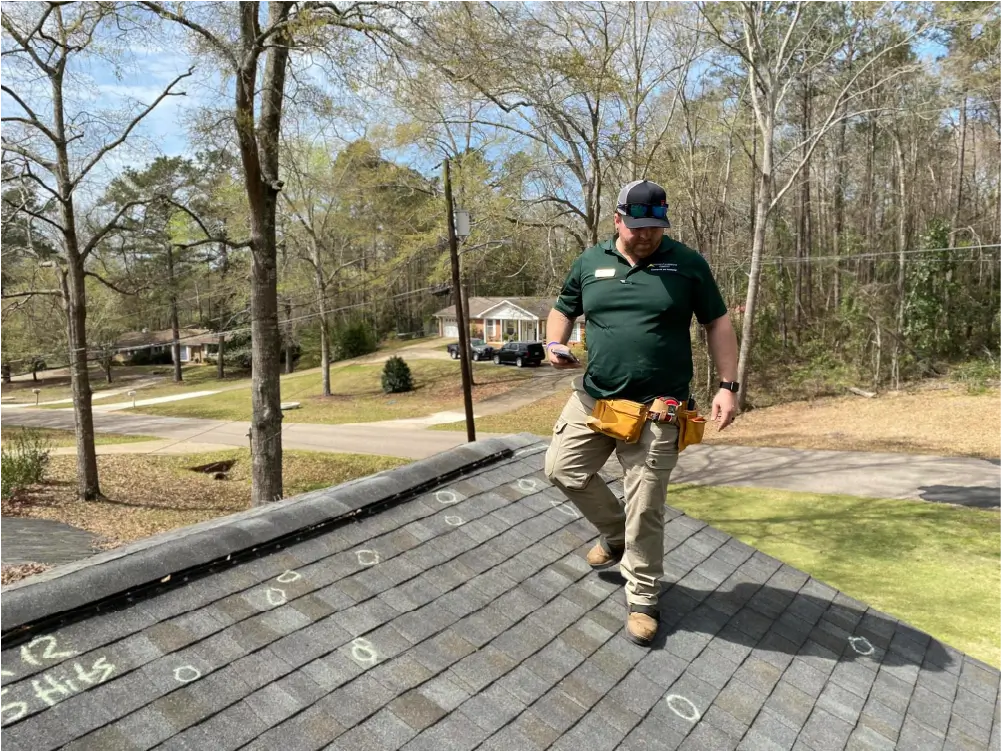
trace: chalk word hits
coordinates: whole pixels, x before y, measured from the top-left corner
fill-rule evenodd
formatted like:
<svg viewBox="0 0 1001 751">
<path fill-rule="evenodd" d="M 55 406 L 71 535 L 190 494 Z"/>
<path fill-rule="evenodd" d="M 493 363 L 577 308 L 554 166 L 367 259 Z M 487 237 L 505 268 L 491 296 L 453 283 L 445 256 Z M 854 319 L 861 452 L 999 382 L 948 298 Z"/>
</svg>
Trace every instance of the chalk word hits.
<svg viewBox="0 0 1001 751">
<path fill-rule="evenodd" d="M 107 662 L 103 656 L 95 660 L 89 670 L 79 662 L 74 662 L 72 666 L 74 677 L 62 672 L 57 675 L 52 670 L 30 681 L 31 693 L 26 696 L 24 691 L 19 692 L 22 700 L 6 702 L 3 698 L 15 689 L 7 688 L 0 689 L 0 724 L 6 725 L 24 717 L 36 702 L 44 708 L 51 707 L 63 700 L 92 686 L 107 681 L 115 671 L 115 666 Z M 19 688 L 26 684 L 20 683 Z"/>
<path fill-rule="evenodd" d="M 690 700 L 683 696 L 675 694 L 671 694 L 666 697 L 666 702 L 669 708 L 678 716 L 687 721 L 695 723 L 701 719 L 701 715 L 695 705 Z"/>
<path fill-rule="evenodd" d="M 357 559 L 359 564 L 365 566 L 372 566 L 378 564 L 381 559 L 379 554 L 377 551 L 364 549 L 356 552 Z"/>
</svg>

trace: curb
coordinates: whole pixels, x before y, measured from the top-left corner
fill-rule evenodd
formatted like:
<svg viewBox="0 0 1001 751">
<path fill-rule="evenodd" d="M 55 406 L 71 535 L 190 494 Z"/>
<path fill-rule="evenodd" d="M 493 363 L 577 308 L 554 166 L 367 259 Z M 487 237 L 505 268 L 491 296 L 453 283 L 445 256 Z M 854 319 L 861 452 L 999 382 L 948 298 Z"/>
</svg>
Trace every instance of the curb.
<svg viewBox="0 0 1001 751">
<path fill-rule="evenodd" d="M 300 534 L 321 533 L 332 526 L 415 497 L 478 468 L 511 457 L 519 449 L 539 443 L 537 436 L 518 434 L 466 444 L 404 466 L 274 503 L 154 536 L 23 580 L 4 589 L 0 628 L 6 647 L 26 633 L 50 628 L 53 621 L 63 621 L 134 595 L 136 591 L 197 575 L 212 564 L 267 551 L 259 550 Z"/>
</svg>

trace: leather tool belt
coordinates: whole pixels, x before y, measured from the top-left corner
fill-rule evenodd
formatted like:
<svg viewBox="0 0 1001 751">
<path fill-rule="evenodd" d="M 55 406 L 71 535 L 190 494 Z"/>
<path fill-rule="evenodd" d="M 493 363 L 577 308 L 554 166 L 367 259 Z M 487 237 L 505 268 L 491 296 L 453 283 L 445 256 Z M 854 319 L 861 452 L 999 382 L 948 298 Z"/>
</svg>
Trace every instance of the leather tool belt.
<svg viewBox="0 0 1001 751">
<path fill-rule="evenodd" d="M 688 446 L 702 441 L 705 427 L 705 418 L 699 415 L 697 409 L 689 409 L 675 400 L 661 397 L 655 400 L 649 405 L 622 399 L 597 399 L 591 415 L 587 420 L 587 424 L 592 430 L 628 443 L 636 443 L 640 438 L 645 422 L 649 421 L 673 423 L 678 426 L 678 448 L 679 452 Z"/>
</svg>

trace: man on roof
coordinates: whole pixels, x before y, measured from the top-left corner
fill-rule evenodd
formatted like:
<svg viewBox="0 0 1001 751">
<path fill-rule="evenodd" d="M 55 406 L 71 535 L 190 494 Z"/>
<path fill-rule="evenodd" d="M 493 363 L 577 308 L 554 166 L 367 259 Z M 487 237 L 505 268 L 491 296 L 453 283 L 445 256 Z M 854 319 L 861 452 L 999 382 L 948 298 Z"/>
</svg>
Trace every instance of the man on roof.
<svg viewBox="0 0 1001 751">
<path fill-rule="evenodd" d="M 702 424 L 689 397 L 693 368 L 690 327 L 693 316 L 705 327 L 709 349 L 721 381 L 712 403 L 711 417 L 721 431 L 731 423 L 737 411 L 737 342 L 725 305 L 706 260 L 699 253 L 664 234 L 670 226 L 666 190 L 651 181 L 631 182 L 620 191 L 614 217 L 615 236 L 582 252 L 572 266 L 547 321 L 549 362 L 557 369 L 581 367 L 566 345 L 576 318 L 586 316 L 587 369 L 574 380 L 572 394 L 557 421 L 545 465 L 546 474 L 596 528 L 601 537 L 586 558 L 594 570 L 619 565 L 626 582 L 628 613 L 625 636 L 638 645 L 650 646 L 658 631 L 666 494 L 670 476 L 678 460 L 679 450 L 701 439 Z M 624 471 L 624 507 L 597 474 L 614 451 Z"/>
</svg>

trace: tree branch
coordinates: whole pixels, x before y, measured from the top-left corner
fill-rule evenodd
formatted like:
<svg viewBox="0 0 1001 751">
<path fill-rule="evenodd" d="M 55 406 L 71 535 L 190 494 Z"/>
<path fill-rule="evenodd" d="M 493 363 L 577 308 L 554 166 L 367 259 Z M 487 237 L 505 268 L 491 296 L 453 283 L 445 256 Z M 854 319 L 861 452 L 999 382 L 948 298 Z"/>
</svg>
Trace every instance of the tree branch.
<svg viewBox="0 0 1001 751">
<path fill-rule="evenodd" d="M 184 95 L 184 92 L 173 93 L 171 89 L 180 81 L 192 75 L 195 67 L 190 67 L 187 72 L 176 77 L 153 102 L 149 105 L 137 116 L 132 120 L 118 138 L 102 147 L 87 163 L 76 178 L 71 183 L 71 189 L 76 187 L 96 164 L 108 153 L 123 143 L 128 137 L 133 129 L 166 97 Z"/>
<path fill-rule="evenodd" d="M 107 287 L 120 294 L 131 296 L 137 294 L 141 291 L 148 288 L 149 285 L 144 285 L 135 290 L 131 291 L 123 289 L 117 286 L 97 273 L 89 270 L 84 271 L 85 276 L 94 278 Z"/>
</svg>

